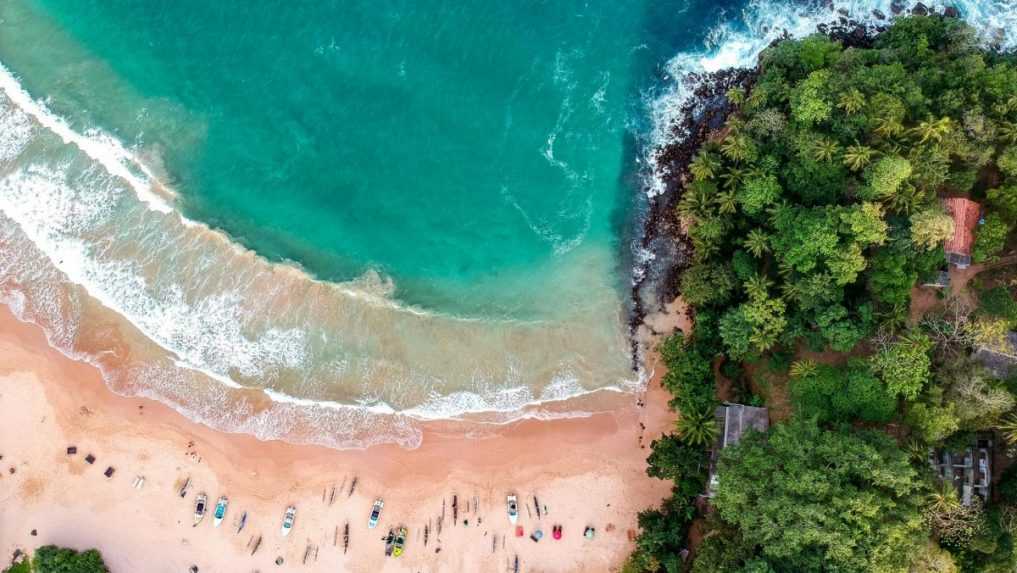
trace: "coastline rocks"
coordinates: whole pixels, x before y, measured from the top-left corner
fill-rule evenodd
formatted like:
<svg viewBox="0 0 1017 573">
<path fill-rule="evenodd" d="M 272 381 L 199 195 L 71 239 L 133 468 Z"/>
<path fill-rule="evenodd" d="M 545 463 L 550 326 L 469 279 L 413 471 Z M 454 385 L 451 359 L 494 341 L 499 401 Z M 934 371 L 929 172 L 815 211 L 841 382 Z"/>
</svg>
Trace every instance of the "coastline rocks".
<svg viewBox="0 0 1017 573">
<path fill-rule="evenodd" d="M 947 18 L 959 18 L 960 14 L 959 10 L 953 6 L 949 6 L 944 9 L 943 16 Z"/>
<path fill-rule="evenodd" d="M 929 15 L 929 9 L 923 3 L 919 2 L 915 6 L 911 11 L 912 16 L 913 15 L 925 16 Z"/>
<path fill-rule="evenodd" d="M 895 15 L 899 15 L 903 12 L 905 8 L 905 4 L 900 0 L 893 0 L 890 7 L 891 12 Z"/>
<path fill-rule="evenodd" d="M 884 20 L 886 19 L 886 15 L 882 11 L 878 9 L 873 9 L 872 14 L 876 19 L 880 20 Z"/>
</svg>

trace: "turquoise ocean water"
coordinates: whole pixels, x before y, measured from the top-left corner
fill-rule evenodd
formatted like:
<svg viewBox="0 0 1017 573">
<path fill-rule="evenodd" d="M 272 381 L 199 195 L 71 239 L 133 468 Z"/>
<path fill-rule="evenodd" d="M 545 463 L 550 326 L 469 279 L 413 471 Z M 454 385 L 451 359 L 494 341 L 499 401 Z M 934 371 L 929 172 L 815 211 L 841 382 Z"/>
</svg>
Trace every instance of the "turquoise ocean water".
<svg viewBox="0 0 1017 573">
<path fill-rule="evenodd" d="M 420 442 L 419 419 L 483 414 L 485 421 L 581 414 L 560 401 L 599 390 L 636 388 L 627 329 L 627 298 L 634 265 L 647 255 L 632 249 L 645 196 L 659 191 L 661 170 L 651 150 L 667 139 L 696 72 L 752 64 L 760 50 L 784 32 L 801 36 L 838 17 L 837 8 L 871 21 L 873 8 L 890 14 L 891 0 L 798 1 L 782 0 L 671 0 L 522 2 L 217 0 L 5 0 L 0 3 L 0 298 L 22 318 L 42 325 L 54 347 L 99 366 L 115 392 L 153 397 L 215 428 L 347 448 L 392 441 L 411 446 Z M 1003 38 L 1017 22 L 1017 8 L 1005 0 L 956 2 L 986 38 Z"/>
</svg>

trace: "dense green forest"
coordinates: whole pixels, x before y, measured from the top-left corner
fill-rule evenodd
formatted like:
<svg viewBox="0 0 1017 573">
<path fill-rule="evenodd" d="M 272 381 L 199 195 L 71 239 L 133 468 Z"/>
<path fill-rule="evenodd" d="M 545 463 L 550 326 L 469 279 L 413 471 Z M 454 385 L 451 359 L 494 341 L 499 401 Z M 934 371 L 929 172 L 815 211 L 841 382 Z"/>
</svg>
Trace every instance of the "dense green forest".
<svg viewBox="0 0 1017 573">
<path fill-rule="evenodd" d="M 38 548 L 30 559 L 26 558 L 4 570 L 4 573 L 109 573 L 99 552 L 94 549 L 81 552 L 52 545 L 47 545 Z"/>
<path fill-rule="evenodd" d="M 1017 59 L 981 49 L 971 29 L 957 19 L 915 16 L 899 20 L 864 47 L 847 47 L 823 35 L 777 43 L 762 54 L 754 84 L 727 93 L 736 110 L 702 146 L 688 168 L 678 212 L 694 248 L 694 261 L 680 279 L 680 293 L 695 311 L 693 333 L 669 337 L 660 350 L 668 369 L 664 381 L 679 417 L 674 433 L 654 442 L 648 473 L 674 482 L 673 496 L 661 506 L 640 515 L 641 534 L 625 572 L 888 572 L 1013 571 L 1017 565 L 1017 470 L 1007 469 L 1017 435 L 1017 377 L 999 379 L 974 356 L 977 349 L 1008 353 L 1006 334 L 1017 327 L 1017 270 L 1011 257 L 1017 213 Z M 967 449 L 976 439 L 992 440 L 997 474 L 989 501 L 966 500 L 952 483 L 941 483 L 929 460 L 934 451 Z M 749 432 L 740 443 L 717 452 L 715 496 L 705 501 L 710 456 L 719 430 L 714 414 L 720 396 L 727 400 L 769 408 L 771 423 L 767 433 Z M 967 270 L 951 268 L 946 288 L 918 286 L 947 268 L 943 245 L 955 232 L 954 218 L 942 208 L 943 198 L 968 198 L 982 205 Z"/>
</svg>

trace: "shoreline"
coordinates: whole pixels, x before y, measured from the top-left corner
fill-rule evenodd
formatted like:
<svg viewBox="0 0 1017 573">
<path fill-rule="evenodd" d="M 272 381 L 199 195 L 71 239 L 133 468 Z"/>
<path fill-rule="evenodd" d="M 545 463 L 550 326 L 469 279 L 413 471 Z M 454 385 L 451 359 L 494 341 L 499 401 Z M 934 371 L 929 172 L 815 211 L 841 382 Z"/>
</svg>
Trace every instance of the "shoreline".
<svg viewBox="0 0 1017 573">
<path fill-rule="evenodd" d="M 183 571 L 193 563 L 203 570 L 303 570 L 302 557 L 308 545 L 318 546 L 318 567 L 339 566 L 349 571 L 498 569 L 517 554 L 526 570 L 565 571 L 607 571 L 621 566 L 631 549 L 637 512 L 658 504 L 668 494 L 669 484 L 644 475 L 649 442 L 672 425 L 658 367 L 644 397 L 633 393 L 628 404 L 587 418 L 518 421 L 490 431 L 465 432 L 462 423 L 424 423 L 422 446 L 410 451 L 390 443 L 361 450 L 342 450 L 258 440 L 250 435 L 222 433 L 190 421 L 163 404 L 148 399 L 120 397 L 107 389 L 96 367 L 70 360 L 48 345 L 39 327 L 19 322 L 5 306 L 0 311 L 0 456 L 0 537 L 5 555 L 50 543 L 101 549 L 112 571 Z M 549 511 L 541 520 L 520 511 L 527 536 L 533 528 L 562 523 L 566 536 L 536 544 L 526 538 L 514 538 L 505 514 L 504 496 L 515 490 L 522 506 L 536 494 Z M 221 529 L 191 528 L 193 494 L 201 489 L 213 499 L 223 493 L 231 497 L 230 513 Z M 379 537 L 397 523 L 410 527 L 406 556 L 386 560 Z M 480 511 L 463 512 L 459 519 L 484 519 L 482 524 L 451 526 L 451 496 L 480 502 Z M 357 491 L 329 506 L 321 501 L 325 491 L 357 476 Z M 288 502 L 299 508 L 294 534 L 284 539 L 278 536 L 278 523 Z M 387 504 L 378 530 L 367 530 L 366 517 L 373 497 L 384 496 Z M 348 521 L 352 532 L 349 554 L 331 545 L 334 532 Z M 244 533 L 235 536 L 229 526 L 244 508 L 251 513 Z M 195 485 L 186 501 L 174 493 L 187 475 Z M 262 547 L 251 557 L 245 543 L 255 534 L 263 535 Z M 446 516 L 438 554 L 436 527 L 445 504 Z M 587 524 L 597 528 L 595 540 L 584 540 L 580 533 Z M 422 528 L 431 521 L 429 547 L 423 548 Z M 147 479 L 141 491 L 129 487 L 139 474 Z M 99 458 L 92 466 L 81 461 L 88 452 Z M 108 465 L 116 468 L 112 479 L 101 475 Z M 64 454 L 70 444 L 79 447 L 75 457 Z M 597 508 L 590 503 L 591 495 L 606 505 Z M 282 568 L 273 564 L 277 555 L 285 558 Z M 31 431 L 31 440 L 18 439 Z"/>
</svg>

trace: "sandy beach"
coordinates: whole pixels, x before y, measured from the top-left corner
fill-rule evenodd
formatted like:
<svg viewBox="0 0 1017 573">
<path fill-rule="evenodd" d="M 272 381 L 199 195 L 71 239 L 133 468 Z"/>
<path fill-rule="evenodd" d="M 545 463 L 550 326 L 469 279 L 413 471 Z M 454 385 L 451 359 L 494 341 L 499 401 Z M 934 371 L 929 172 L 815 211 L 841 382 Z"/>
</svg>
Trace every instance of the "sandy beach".
<svg viewBox="0 0 1017 573">
<path fill-rule="evenodd" d="M 507 571 L 518 555 L 521 572 L 605 572 L 618 570 L 631 549 L 638 511 L 657 504 L 668 492 L 667 484 L 644 475 L 649 442 L 673 423 L 657 371 L 644 396 L 618 394 L 616 408 L 590 417 L 550 421 L 528 420 L 474 434 L 461 424 L 431 424 L 425 427 L 423 445 L 414 451 L 386 445 L 351 452 L 262 441 L 243 435 L 221 433 L 193 423 L 155 401 L 117 396 L 106 388 L 97 368 L 69 359 L 49 347 L 39 327 L 17 321 L 6 307 L 0 308 L 0 548 L 5 561 L 16 551 L 53 543 L 77 548 L 98 547 L 113 572 L 183 572 L 193 565 L 203 571 Z M 194 497 L 204 491 L 212 504 L 223 494 L 230 496 L 229 511 L 221 527 L 214 528 L 210 517 L 192 528 Z M 397 524 L 409 527 L 406 554 L 399 558 L 385 558 L 382 535 Z M 505 496 L 512 491 L 519 496 L 524 537 L 516 537 L 505 511 Z M 285 538 L 279 534 L 284 508 L 291 503 L 299 509 L 293 531 Z M 378 529 L 368 529 L 368 515 L 374 498 L 383 497 L 386 503 Z M 249 515 L 244 530 L 237 535 L 236 522 L 245 510 Z M 192 485 L 185 500 L 176 493 L 188 477 Z M 343 552 L 343 529 L 349 523 L 349 552 Z M 546 535 L 538 544 L 528 537 L 538 527 Z M 586 525 L 597 529 L 593 541 L 582 538 Z M 562 540 L 552 539 L 551 527 L 563 525 Z M 131 487 L 139 475 L 146 479 L 141 490 Z M 458 504 L 458 521 L 453 523 L 453 496 Z M 116 470 L 110 479 L 102 475 L 109 466 Z M 66 454 L 68 446 L 78 447 L 75 455 Z M 89 453 L 96 457 L 93 465 L 84 460 Z"/>
</svg>

